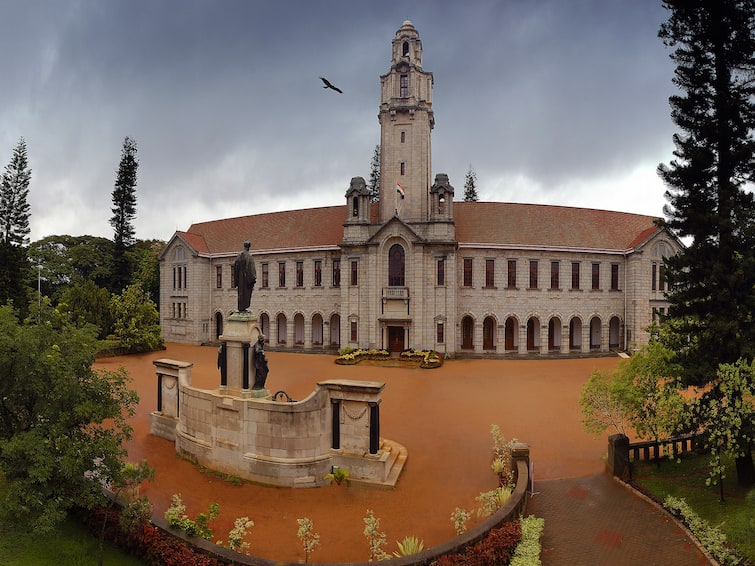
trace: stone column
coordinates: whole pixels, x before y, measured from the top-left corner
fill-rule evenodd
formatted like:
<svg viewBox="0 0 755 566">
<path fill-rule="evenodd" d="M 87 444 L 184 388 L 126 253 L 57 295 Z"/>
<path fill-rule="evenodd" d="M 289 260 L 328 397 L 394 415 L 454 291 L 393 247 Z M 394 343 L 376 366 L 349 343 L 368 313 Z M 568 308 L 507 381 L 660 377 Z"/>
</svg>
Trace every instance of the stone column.
<svg viewBox="0 0 755 566">
<path fill-rule="evenodd" d="M 539 351 L 540 355 L 547 355 L 549 352 L 548 344 L 549 346 L 549 336 L 548 329 L 549 331 L 548 323 L 540 326 L 540 342 Z"/>
<path fill-rule="evenodd" d="M 224 384 L 221 379 L 219 392 L 227 395 L 246 398 L 253 397 L 266 397 L 270 393 L 265 389 L 252 391 L 249 386 L 254 380 L 254 372 L 253 347 L 261 333 L 255 316 L 248 312 L 236 313 L 230 315 L 224 328 L 224 332 L 219 338 L 221 342 L 221 347 L 225 352 L 225 361 L 226 379 Z"/>
<path fill-rule="evenodd" d="M 567 324 L 562 326 L 561 339 L 560 352 L 563 354 L 569 354 L 569 345 L 571 339 L 569 331 L 569 325 Z"/>
</svg>

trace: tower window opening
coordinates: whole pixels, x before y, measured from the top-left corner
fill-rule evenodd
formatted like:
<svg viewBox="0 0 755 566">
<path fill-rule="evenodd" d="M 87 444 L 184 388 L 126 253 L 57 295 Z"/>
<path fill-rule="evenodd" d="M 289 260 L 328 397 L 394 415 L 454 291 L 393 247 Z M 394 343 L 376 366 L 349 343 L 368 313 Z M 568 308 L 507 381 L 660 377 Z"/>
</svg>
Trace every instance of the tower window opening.
<svg viewBox="0 0 755 566">
<path fill-rule="evenodd" d="M 405 161 L 401 161 L 400 164 L 400 175 L 403 176 L 406 174 L 406 165 Z"/>
<path fill-rule="evenodd" d="M 409 96 L 409 80 L 408 75 L 402 74 L 400 77 L 400 97 L 404 98 Z"/>
<path fill-rule="evenodd" d="M 406 137 L 406 133 L 405 131 L 401 131 L 400 137 L 400 141 L 401 143 L 405 143 Z"/>
<path fill-rule="evenodd" d="M 402 45 L 402 56 L 404 57 L 408 57 L 409 55 L 409 43 L 405 41 Z"/>
<path fill-rule="evenodd" d="M 359 200 L 357 196 L 353 197 L 353 204 L 352 213 L 354 217 L 360 216 L 359 215 Z"/>
</svg>

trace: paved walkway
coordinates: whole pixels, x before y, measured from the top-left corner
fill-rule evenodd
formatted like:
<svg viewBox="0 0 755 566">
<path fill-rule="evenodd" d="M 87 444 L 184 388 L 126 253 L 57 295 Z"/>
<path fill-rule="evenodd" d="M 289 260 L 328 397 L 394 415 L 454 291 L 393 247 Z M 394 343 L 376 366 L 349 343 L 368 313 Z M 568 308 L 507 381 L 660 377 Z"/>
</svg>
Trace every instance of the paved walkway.
<svg viewBox="0 0 755 566">
<path fill-rule="evenodd" d="M 544 566 L 652 566 L 693 566 L 710 564 L 708 560 L 669 516 L 606 474 L 599 474 L 588 477 L 545 481 L 536 484 L 534 497 L 530 499 L 527 512 L 545 519 L 545 528 L 542 540 L 542 562 Z"/>
<path fill-rule="evenodd" d="M 450 515 L 455 506 L 476 509 L 475 496 L 495 485 L 489 465 L 491 449 L 490 424 L 497 423 L 507 439 L 515 437 L 528 442 L 536 469 L 536 491 L 527 511 L 545 518 L 543 563 L 547 566 L 595 565 L 697 565 L 706 563 L 682 531 L 654 508 L 603 474 L 606 439 L 585 433 L 581 425 L 578 400 L 583 383 L 596 368 L 610 370 L 619 360 L 615 358 L 568 360 L 454 360 L 435 370 L 334 365 L 332 356 L 270 352 L 269 388 L 286 390 L 293 398 L 303 399 L 319 380 L 343 378 L 386 382 L 381 409 L 381 436 L 400 442 L 410 451 L 408 461 L 395 490 L 378 490 L 356 486 L 295 490 L 229 484 L 176 457 L 173 443 L 149 434 L 149 414 L 156 406 L 155 358 L 170 358 L 193 362 L 192 382 L 195 386 L 212 389 L 219 384 L 216 348 L 169 344 L 167 351 L 99 360 L 96 366 L 110 370 L 125 365 L 142 400 L 132 421 L 134 438 L 128 447 L 131 461 L 146 457 L 156 469 L 155 481 L 142 487 L 159 516 L 166 510 L 172 493 L 181 493 L 190 516 L 206 510 L 209 502 L 218 501 L 222 511 L 214 527 L 218 538 L 223 538 L 237 517 L 248 515 L 255 523 L 251 536 L 252 553 L 260 557 L 293 562 L 303 558 L 295 518 L 306 516 L 313 520 L 322 542 L 311 558 L 313 562 L 345 563 L 367 560 L 369 548 L 363 535 L 365 510 L 373 509 L 388 537 L 387 551 L 395 550 L 395 542 L 410 534 L 420 537 L 428 548 L 454 536 Z"/>
</svg>

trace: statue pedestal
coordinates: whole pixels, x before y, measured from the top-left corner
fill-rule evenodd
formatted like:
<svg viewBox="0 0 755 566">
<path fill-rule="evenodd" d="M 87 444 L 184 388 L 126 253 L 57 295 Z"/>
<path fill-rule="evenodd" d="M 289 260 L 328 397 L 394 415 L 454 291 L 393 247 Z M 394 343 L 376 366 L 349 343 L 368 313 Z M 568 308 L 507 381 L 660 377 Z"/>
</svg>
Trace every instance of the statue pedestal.
<svg viewBox="0 0 755 566">
<path fill-rule="evenodd" d="M 221 342 L 220 360 L 221 372 L 221 381 L 219 393 L 242 398 L 256 398 L 270 396 L 266 389 L 253 390 L 255 373 L 254 356 L 254 347 L 261 333 L 255 316 L 248 312 L 239 313 L 235 312 L 229 316 L 223 333 L 219 338 Z"/>
</svg>

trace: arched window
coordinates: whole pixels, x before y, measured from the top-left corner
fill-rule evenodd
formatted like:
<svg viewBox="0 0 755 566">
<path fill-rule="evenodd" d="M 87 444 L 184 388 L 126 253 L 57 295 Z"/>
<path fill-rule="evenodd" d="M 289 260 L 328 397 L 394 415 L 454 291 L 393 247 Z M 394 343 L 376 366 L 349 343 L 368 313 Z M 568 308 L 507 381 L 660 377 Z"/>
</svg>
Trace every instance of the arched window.
<svg viewBox="0 0 755 566">
<path fill-rule="evenodd" d="M 270 319 L 268 313 L 261 313 L 259 319 L 260 321 L 262 334 L 265 336 L 265 342 L 269 343 L 270 339 Z"/>
<path fill-rule="evenodd" d="M 486 317 L 483 322 L 483 349 L 488 350 L 494 350 L 495 348 L 496 337 L 495 334 L 496 328 L 496 324 L 495 320 L 491 317 Z"/>
<path fill-rule="evenodd" d="M 277 340 L 278 344 L 286 344 L 287 340 L 287 321 L 285 315 L 282 313 L 280 313 L 277 318 Z"/>
<path fill-rule="evenodd" d="M 561 331 L 562 325 L 560 320 L 558 317 L 554 317 L 549 320 L 548 331 L 548 350 L 559 350 L 561 346 Z"/>
<path fill-rule="evenodd" d="M 569 328 L 569 335 L 570 349 L 580 349 L 582 344 L 582 320 L 574 316 L 570 321 Z"/>
<path fill-rule="evenodd" d="M 610 319 L 609 324 L 609 348 L 619 348 L 622 342 L 621 338 L 621 320 L 615 316 Z"/>
<path fill-rule="evenodd" d="M 389 251 L 389 286 L 405 286 L 405 252 L 403 247 L 399 244 L 394 244 Z"/>
<path fill-rule="evenodd" d="M 359 216 L 359 201 L 358 196 L 354 196 L 353 198 L 352 205 L 352 214 L 355 218 Z"/>
<path fill-rule="evenodd" d="M 304 345 L 304 318 L 301 313 L 297 313 L 294 318 L 294 341 L 295 345 Z"/>
<path fill-rule="evenodd" d="M 474 342 L 473 338 L 474 334 L 474 322 L 473 318 L 469 316 L 465 316 L 462 320 L 461 326 L 462 334 L 462 349 L 474 349 Z"/>
<path fill-rule="evenodd" d="M 409 56 L 409 43 L 405 41 L 402 45 L 402 56 L 407 57 L 405 56 Z"/>
<path fill-rule="evenodd" d="M 590 349 L 601 349 L 601 340 L 602 326 L 600 318 L 596 316 L 590 320 Z"/>
<path fill-rule="evenodd" d="M 340 347 L 340 316 L 337 314 L 333 314 L 330 319 L 330 343 L 332 347 Z"/>
<path fill-rule="evenodd" d="M 319 346 L 323 346 L 323 320 L 322 316 L 318 313 L 313 315 L 311 325 L 312 323 L 312 341 L 313 345 Z"/>
<path fill-rule="evenodd" d="M 505 322 L 505 340 L 505 350 L 515 350 L 518 346 L 518 321 L 512 317 L 508 317 Z"/>
</svg>

